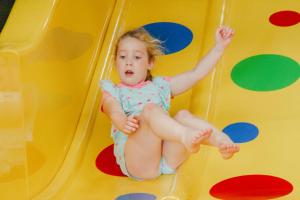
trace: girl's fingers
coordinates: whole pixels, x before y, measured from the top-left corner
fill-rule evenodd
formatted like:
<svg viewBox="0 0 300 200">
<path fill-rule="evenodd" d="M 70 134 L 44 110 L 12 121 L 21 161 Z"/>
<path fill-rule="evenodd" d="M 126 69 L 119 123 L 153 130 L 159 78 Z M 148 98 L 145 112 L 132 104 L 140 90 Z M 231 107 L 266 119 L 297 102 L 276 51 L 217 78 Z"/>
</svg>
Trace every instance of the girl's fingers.
<svg viewBox="0 0 300 200">
<path fill-rule="evenodd" d="M 124 132 L 127 133 L 131 133 L 136 131 L 136 128 L 132 127 L 128 125 L 126 125 L 124 129 Z"/>
<path fill-rule="evenodd" d="M 128 120 L 129 120 L 135 123 L 139 123 L 137 122 L 139 121 L 136 116 L 132 115 L 131 114 L 128 118 Z"/>
<path fill-rule="evenodd" d="M 222 27 L 218 27 L 216 33 L 217 36 L 223 36 L 223 28 Z"/>
<path fill-rule="evenodd" d="M 232 36 L 234 33 L 233 29 L 229 28 L 231 27 L 226 26 L 222 26 L 218 28 L 217 31 L 223 38 L 227 38 Z"/>
<path fill-rule="evenodd" d="M 138 124 L 131 121 L 127 121 L 127 125 L 134 128 L 138 128 L 140 126 Z"/>
<path fill-rule="evenodd" d="M 138 124 L 139 121 L 136 119 L 135 118 L 131 118 L 130 120 L 130 118 L 127 120 L 133 123 Z"/>
<path fill-rule="evenodd" d="M 136 131 L 139 127 L 139 120 L 136 119 L 135 116 L 129 116 L 128 118 L 127 116 L 127 121 L 125 126 L 123 130 L 125 133 L 130 134 Z"/>
</svg>

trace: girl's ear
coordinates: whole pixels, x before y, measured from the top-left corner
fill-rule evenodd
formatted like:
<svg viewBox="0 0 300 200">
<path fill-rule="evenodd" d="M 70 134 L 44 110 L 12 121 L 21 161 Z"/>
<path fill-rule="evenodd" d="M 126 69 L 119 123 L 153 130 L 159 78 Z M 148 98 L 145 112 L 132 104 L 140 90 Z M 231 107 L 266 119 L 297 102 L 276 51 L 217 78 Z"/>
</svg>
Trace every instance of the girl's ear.
<svg viewBox="0 0 300 200">
<path fill-rule="evenodd" d="M 153 58 L 149 60 L 149 64 L 147 69 L 152 70 L 152 69 L 154 65 L 154 58 Z"/>
</svg>

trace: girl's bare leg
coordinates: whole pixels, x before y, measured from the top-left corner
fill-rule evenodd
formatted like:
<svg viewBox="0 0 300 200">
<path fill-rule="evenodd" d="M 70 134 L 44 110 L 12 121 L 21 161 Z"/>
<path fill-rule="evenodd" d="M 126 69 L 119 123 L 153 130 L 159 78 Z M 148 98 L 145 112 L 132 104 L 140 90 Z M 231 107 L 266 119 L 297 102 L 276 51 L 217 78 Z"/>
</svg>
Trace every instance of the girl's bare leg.
<svg viewBox="0 0 300 200">
<path fill-rule="evenodd" d="M 128 140 L 125 146 L 125 156 L 127 168 L 130 174 L 137 177 L 146 179 L 151 178 L 155 178 L 158 174 L 159 166 L 162 153 L 162 140 L 166 141 L 170 141 L 181 144 L 181 148 L 183 145 L 188 151 L 193 153 L 197 152 L 202 141 L 206 139 L 210 136 L 210 129 L 207 130 L 188 127 L 180 123 L 173 119 L 158 106 L 154 104 L 147 104 L 139 117 L 140 127 L 137 131 L 128 137 Z"/>
<path fill-rule="evenodd" d="M 185 147 L 182 143 L 180 143 L 172 141 L 163 141 L 163 150 L 162 148 L 164 158 L 165 158 L 167 163 L 171 168 L 176 169 L 189 157 L 190 153 Z M 184 124 L 180 122 L 183 121 L 182 117 L 186 117 L 180 113 L 182 112 L 178 112 L 174 117 L 175 120 L 182 124 Z M 209 128 L 205 130 L 209 130 L 211 133 L 211 129 Z M 197 150 L 198 151 L 200 146 L 199 145 Z M 204 142 L 205 140 L 201 141 Z"/>
<path fill-rule="evenodd" d="M 176 142 L 181 143 L 192 153 L 198 152 L 200 143 L 210 135 L 209 127 L 207 130 L 203 128 L 200 129 L 187 126 L 177 121 L 169 116 L 162 108 L 155 104 L 150 103 L 146 105 L 141 115 L 152 131 L 163 140 L 172 141 Z"/>
<path fill-rule="evenodd" d="M 226 159 L 231 158 L 234 154 L 235 153 L 239 151 L 239 145 L 235 144 L 227 135 L 206 121 L 199 118 L 190 113 L 190 112 L 186 110 L 182 110 L 177 113 L 176 117 L 177 121 L 181 123 L 186 126 L 199 129 L 206 129 L 211 128 L 212 130 L 212 134 L 208 138 L 203 141 L 204 144 L 207 144 L 212 145 L 218 148 L 223 158 Z"/>
</svg>

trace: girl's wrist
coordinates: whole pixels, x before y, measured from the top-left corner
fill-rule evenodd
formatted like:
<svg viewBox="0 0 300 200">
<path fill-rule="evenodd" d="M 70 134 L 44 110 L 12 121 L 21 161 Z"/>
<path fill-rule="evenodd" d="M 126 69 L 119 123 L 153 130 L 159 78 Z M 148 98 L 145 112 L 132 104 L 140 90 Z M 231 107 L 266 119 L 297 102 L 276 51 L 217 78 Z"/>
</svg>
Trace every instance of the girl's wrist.
<svg viewBox="0 0 300 200">
<path fill-rule="evenodd" d="M 223 45 L 219 44 L 215 44 L 214 48 L 213 49 L 215 52 L 223 54 L 222 53 L 224 52 L 225 48 Z"/>
<path fill-rule="evenodd" d="M 124 130 L 122 129 L 126 126 L 127 122 L 127 118 L 126 116 L 123 112 L 117 110 L 110 112 L 110 117 L 114 125 L 115 123 L 116 127 L 120 130 Z"/>
</svg>

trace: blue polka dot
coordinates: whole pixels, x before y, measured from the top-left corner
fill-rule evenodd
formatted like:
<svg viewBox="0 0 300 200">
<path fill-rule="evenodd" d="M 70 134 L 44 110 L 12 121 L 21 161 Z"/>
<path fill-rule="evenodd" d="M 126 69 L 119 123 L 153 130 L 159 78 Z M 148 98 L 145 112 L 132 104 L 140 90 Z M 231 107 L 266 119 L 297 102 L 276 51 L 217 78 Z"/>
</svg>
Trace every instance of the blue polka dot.
<svg viewBox="0 0 300 200">
<path fill-rule="evenodd" d="M 258 136 L 259 131 L 257 127 L 254 125 L 249 123 L 243 122 L 240 122 L 236 123 L 229 125 L 223 129 L 223 132 L 229 136 L 235 143 L 243 143 L 248 142 L 254 139 Z"/>
<path fill-rule="evenodd" d="M 153 195 L 145 193 L 133 193 L 129 194 L 126 194 L 118 197 L 116 200 L 156 200 L 156 197 Z"/>
<path fill-rule="evenodd" d="M 190 44 L 193 38 L 193 34 L 191 30 L 188 28 L 180 24 L 168 22 L 159 22 L 157 23 L 153 23 L 143 26 L 152 36 L 162 41 L 165 49 L 165 54 L 169 54 L 177 52 L 183 49 Z"/>
</svg>

